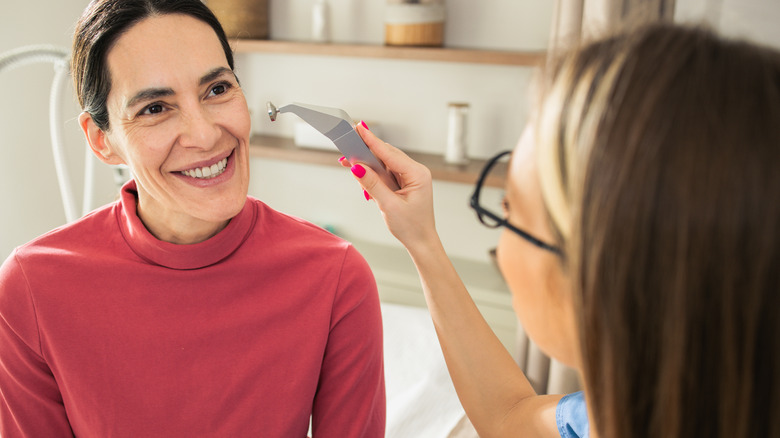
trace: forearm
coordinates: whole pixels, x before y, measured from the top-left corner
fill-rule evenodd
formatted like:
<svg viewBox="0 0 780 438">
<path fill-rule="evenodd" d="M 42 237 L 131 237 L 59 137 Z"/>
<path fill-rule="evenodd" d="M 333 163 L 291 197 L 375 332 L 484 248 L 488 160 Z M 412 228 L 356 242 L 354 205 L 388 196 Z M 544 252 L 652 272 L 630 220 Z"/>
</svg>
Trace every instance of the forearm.
<svg viewBox="0 0 780 438">
<path fill-rule="evenodd" d="M 380 181 L 374 171 L 354 165 L 352 171 L 363 187 L 376 201 L 392 234 L 407 248 L 420 274 L 425 296 L 450 374 L 460 399 L 472 422 L 483 437 L 504 436 L 558 436 L 555 420 L 555 407 L 560 396 L 537 396 L 525 376 L 484 320 L 444 251 L 435 228 L 431 172 L 424 166 L 415 162 L 401 151 L 381 141 L 360 124 L 356 129 L 374 154 L 394 173 L 402 189 L 393 191 Z"/>
<path fill-rule="evenodd" d="M 427 243 L 407 247 L 420 275 L 425 296 L 450 374 L 460 399 L 470 419 L 482 436 L 497 436 L 517 406 L 536 394 L 525 376 L 485 321 L 455 270 L 438 238 L 431 238 Z"/>
</svg>

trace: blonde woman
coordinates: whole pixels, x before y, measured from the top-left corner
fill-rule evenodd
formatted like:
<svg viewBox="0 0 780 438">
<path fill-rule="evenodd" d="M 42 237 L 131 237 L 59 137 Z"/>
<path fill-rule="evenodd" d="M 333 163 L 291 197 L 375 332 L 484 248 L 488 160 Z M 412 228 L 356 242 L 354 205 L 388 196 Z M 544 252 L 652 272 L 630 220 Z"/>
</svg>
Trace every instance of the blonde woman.
<svg viewBox="0 0 780 438">
<path fill-rule="evenodd" d="M 565 55 L 543 72 L 535 115 L 512 154 L 506 185 L 506 212 L 494 212 L 479 203 L 480 180 L 471 204 L 485 223 L 505 227 L 498 246 L 498 264 L 513 294 L 514 307 L 528 333 L 546 353 L 580 370 L 585 394 L 538 396 L 486 324 L 449 261 L 435 230 L 430 172 L 359 125 L 358 130 L 376 155 L 394 172 L 402 188 L 395 193 L 382 184 L 370 168 L 351 162 L 356 178 L 379 207 L 391 232 L 405 245 L 419 271 L 425 295 L 456 390 L 480 436 L 717 437 L 780 437 L 780 278 L 780 54 L 773 50 L 719 38 L 706 30 L 657 25 L 591 43 Z"/>
</svg>

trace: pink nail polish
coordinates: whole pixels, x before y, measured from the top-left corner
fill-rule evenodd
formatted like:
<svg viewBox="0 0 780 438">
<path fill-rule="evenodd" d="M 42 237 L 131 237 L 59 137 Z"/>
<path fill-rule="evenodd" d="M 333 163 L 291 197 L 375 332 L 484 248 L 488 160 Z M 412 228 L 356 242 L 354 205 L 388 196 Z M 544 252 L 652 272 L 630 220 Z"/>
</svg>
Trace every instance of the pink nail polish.
<svg viewBox="0 0 780 438">
<path fill-rule="evenodd" d="M 363 190 L 363 191 L 366 201 L 370 201 L 371 199 L 370 195 L 369 194 L 366 190 Z"/>
<path fill-rule="evenodd" d="M 339 163 L 343 162 L 346 158 L 347 157 L 343 156 L 338 159 Z"/>
<path fill-rule="evenodd" d="M 364 167 L 359 164 L 357 164 L 353 166 L 352 165 L 351 170 L 352 172 L 356 177 L 361 178 L 365 175 L 366 171 Z"/>
<path fill-rule="evenodd" d="M 365 122 L 361 120 L 361 124 L 366 130 L 370 130 Z"/>
</svg>

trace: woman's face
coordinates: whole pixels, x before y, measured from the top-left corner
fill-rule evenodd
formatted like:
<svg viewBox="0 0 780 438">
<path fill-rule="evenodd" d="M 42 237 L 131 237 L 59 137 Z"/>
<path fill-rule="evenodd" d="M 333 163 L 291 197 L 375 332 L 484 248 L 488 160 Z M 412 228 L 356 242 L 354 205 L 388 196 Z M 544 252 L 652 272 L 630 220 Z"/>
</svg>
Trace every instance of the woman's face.
<svg viewBox="0 0 780 438">
<path fill-rule="evenodd" d="M 160 239 L 177 243 L 192 243 L 204 240 L 220 231 L 242 208 L 246 200 L 249 178 L 248 150 L 250 130 L 250 118 L 244 95 L 228 64 L 218 37 L 209 25 L 187 15 L 170 14 L 147 18 L 132 27 L 118 39 L 108 53 L 107 62 L 112 82 L 107 104 L 110 127 L 105 135 L 104 161 L 125 163 L 131 168 L 138 187 L 138 214 L 150 232 Z"/>
<path fill-rule="evenodd" d="M 570 366 L 578 367 L 576 326 L 569 287 L 558 258 L 555 254 L 535 246 L 505 227 L 499 242 L 497 257 L 500 269 L 513 295 L 513 306 L 528 335 L 545 353 Z M 506 187 L 506 212 L 508 222 L 548 243 L 554 243 L 555 239 L 546 215 L 537 174 L 533 133 L 531 128 L 527 127 L 513 152 L 509 167 L 508 179 Z"/>
</svg>

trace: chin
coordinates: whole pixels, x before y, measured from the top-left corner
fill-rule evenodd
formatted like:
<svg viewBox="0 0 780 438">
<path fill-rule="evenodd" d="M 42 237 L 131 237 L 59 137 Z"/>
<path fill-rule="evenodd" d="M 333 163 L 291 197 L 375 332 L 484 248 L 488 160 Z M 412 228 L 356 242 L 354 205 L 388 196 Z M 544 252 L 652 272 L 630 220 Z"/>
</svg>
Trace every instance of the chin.
<svg viewBox="0 0 780 438">
<path fill-rule="evenodd" d="M 246 196 L 244 196 L 239 200 L 228 203 L 224 203 L 221 207 L 217 207 L 203 215 L 202 219 L 212 222 L 219 222 L 231 219 L 240 213 L 246 202 Z"/>
<path fill-rule="evenodd" d="M 206 222 L 214 222 L 212 223 L 222 222 L 231 219 L 241 212 L 247 200 L 247 195 L 246 191 L 232 190 L 227 194 L 212 196 L 208 200 L 204 199 L 195 203 L 188 203 L 186 210 L 190 216 Z M 209 208 L 202 208 L 205 204 Z"/>
</svg>

